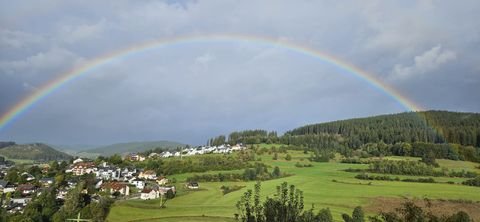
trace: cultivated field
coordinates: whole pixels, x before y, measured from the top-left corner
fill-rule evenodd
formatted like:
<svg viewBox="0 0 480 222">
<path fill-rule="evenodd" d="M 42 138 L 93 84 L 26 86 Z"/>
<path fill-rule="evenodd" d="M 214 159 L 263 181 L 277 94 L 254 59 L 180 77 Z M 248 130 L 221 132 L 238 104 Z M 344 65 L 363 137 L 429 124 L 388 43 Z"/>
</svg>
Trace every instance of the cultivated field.
<svg viewBox="0 0 480 222">
<path fill-rule="evenodd" d="M 367 168 L 369 165 L 359 164 L 345 164 L 334 161 L 327 163 L 312 163 L 313 167 L 298 168 L 294 166 L 296 162 L 311 163 L 306 159 L 310 156 L 300 151 L 288 151 L 294 158 L 290 161 L 285 161 L 285 154 L 279 154 L 278 160 L 272 160 L 272 155 L 267 154 L 259 156 L 264 163 L 273 167 L 278 165 L 282 172 L 294 174 L 293 176 L 262 182 L 262 194 L 271 195 L 276 191 L 275 187 L 285 181 L 296 186 L 304 192 L 305 209 L 309 209 L 314 203 L 315 209 L 329 207 L 336 221 L 341 219 L 341 213 L 351 213 L 354 207 L 360 205 L 366 208 L 368 214 L 373 214 L 377 210 L 384 210 L 390 202 L 393 208 L 404 198 L 455 200 L 463 205 L 450 206 L 448 201 L 442 201 L 444 208 L 464 206 L 466 211 L 480 211 L 480 204 L 476 203 L 480 198 L 480 188 L 445 183 L 449 181 L 457 183 L 464 181 L 464 178 L 435 177 L 435 181 L 444 183 L 419 183 L 395 181 L 374 181 L 358 180 L 353 177 L 358 174 L 342 171 L 348 168 Z M 174 177 L 179 181 L 176 185 L 179 189 L 177 197 L 168 201 L 164 209 L 159 208 L 159 200 L 153 200 L 147 201 L 139 200 L 117 201 L 113 207 L 107 219 L 109 221 L 220 221 L 234 221 L 235 205 L 245 190 L 252 189 L 255 182 L 218 182 L 200 183 L 201 190 L 195 191 L 188 191 L 183 188 L 183 181 L 192 174 L 170 175 L 170 179 Z M 438 160 L 441 166 L 457 170 L 465 169 L 480 173 L 480 169 L 474 169 L 478 164 L 468 162 L 444 160 Z M 241 190 L 223 195 L 220 186 L 225 185 L 235 185 L 247 186 Z M 468 204 L 457 200 L 468 200 L 473 202 Z M 412 176 L 398 176 L 402 178 L 416 178 Z M 404 157 L 388 157 L 395 159 L 401 159 Z M 473 215 L 477 221 L 479 215 Z"/>
</svg>

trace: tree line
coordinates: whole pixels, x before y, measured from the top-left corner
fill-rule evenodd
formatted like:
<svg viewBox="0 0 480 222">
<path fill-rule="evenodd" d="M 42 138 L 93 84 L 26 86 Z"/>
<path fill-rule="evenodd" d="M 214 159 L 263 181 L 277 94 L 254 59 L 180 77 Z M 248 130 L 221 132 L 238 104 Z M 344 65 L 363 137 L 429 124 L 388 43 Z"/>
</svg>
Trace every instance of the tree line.
<svg viewBox="0 0 480 222">
<path fill-rule="evenodd" d="M 186 181 L 194 182 L 192 181 L 199 182 L 214 182 L 235 181 L 253 181 L 257 180 L 261 181 L 279 178 L 288 175 L 281 172 L 278 166 L 274 167 L 273 171 L 271 172 L 268 171 L 268 166 L 262 163 L 255 163 L 254 167 L 250 167 L 245 169 L 243 173 L 223 173 L 211 174 L 193 175 L 192 177 L 188 177 Z"/>
</svg>

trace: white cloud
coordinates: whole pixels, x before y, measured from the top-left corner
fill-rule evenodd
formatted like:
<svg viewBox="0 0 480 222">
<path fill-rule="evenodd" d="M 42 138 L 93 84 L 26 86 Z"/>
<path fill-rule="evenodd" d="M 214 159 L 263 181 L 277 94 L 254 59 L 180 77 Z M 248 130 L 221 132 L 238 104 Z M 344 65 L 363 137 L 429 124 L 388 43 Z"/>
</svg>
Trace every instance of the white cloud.
<svg viewBox="0 0 480 222">
<path fill-rule="evenodd" d="M 103 33 L 106 28 L 107 24 L 105 19 L 103 19 L 92 25 L 86 24 L 82 24 L 77 26 L 67 25 L 61 27 L 59 37 L 60 35 L 60 40 L 62 40 L 66 42 L 71 44 L 74 43 L 81 41 L 91 40 L 100 37 Z"/>
<path fill-rule="evenodd" d="M 17 73 L 19 74 L 27 72 L 33 72 L 37 73 L 42 71 L 56 69 L 63 67 L 73 66 L 82 62 L 83 60 L 82 58 L 70 51 L 63 48 L 56 47 L 44 52 L 39 52 L 24 59 L 18 60 L 4 61 L 6 60 L 0 61 L 0 70 L 9 73 Z"/>
<path fill-rule="evenodd" d="M 403 79 L 411 77 L 415 75 L 425 74 L 429 72 L 434 71 L 446 63 L 456 59 L 457 58 L 456 53 L 450 50 L 446 50 L 442 49 L 442 46 L 438 45 L 424 52 L 420 55 L 414 57 L 414 62 L 411 66 L 407 66 L 400 64 L 396 64 L 393 69 L 391 78 L 396 79 Z"/>
</svg>

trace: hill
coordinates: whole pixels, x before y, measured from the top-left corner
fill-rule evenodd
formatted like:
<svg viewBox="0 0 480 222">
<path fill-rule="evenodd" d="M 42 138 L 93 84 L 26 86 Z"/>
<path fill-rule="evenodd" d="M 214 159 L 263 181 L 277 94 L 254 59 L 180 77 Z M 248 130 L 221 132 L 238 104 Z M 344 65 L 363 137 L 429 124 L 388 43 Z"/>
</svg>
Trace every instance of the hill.
<svg viewBox="0 0 480 222">
<path fill-rule="evenodd" d="M 314 135 L 329 134 L 340 135 L 350 140 L 351 144 L 362 144 L 382 141 L 388 144 L 393 144 L 397 142 L 416 142 L 439 143 L 452 143 L 480 147 L 480 113 L 468 113 L 441 111 L 424 111 L 422 112 L 410 112 L 362 118 L 351 119 L 303 126 L 287 132 L 286 135 L 294 136 L 305 135 Z"/>
<path fill-rule="evenodd" d="M 32 144 L 16 144 L 4 147 L 0 149 L 0 155 L 12 159 L 22 159 L 38 161 L 64 160 L 69 160 L 72 156 L 54 149 L 46 144 L 38 143 L 34 143 Z"/>
<path fill-rule="evenodd" d="M 169 141 L 148 141 L 146 142 L 137 142 L 121 143 L 109 145 L 83 151 L 83 153 L 90 154 L 94 154 L 106 156 L 117 154 L 141 152 L 156 148 L 173 148 L 180 147 L 186 145 L 177 142 Z"/>
<path fill-rule="evenodd" d="M 69 151 L 70 152 L 78 152 L 91 149 L 98 147 L 98 145 L 80 144 L 46 144 L 58 150 L 64 151 L 65 152 Z"/>
</svg>

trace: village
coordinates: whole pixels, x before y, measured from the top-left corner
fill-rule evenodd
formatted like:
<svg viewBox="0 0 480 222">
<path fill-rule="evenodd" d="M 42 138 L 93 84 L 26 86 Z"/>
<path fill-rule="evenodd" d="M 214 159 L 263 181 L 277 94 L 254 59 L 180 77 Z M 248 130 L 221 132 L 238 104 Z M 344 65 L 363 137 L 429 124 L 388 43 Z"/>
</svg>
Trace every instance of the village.
<svg viewBox="0 0 480 222">
<path fill-rule="evenodd" d="M 21 172 L 15 170 L 15 165 L 11 162 L 6 162 L 0 156 L 0 204 L 2 208 L 6 209 L 7 213 L 22 213 L 24 209 L 32 199 L 46 191 L 55 191 L 57 201 L 61 202 L 65 200 L 69 191 L 75 188 L 80 181 L 86 178 L 90 178 L 94 179 L 94 192 L 88 192 L 86 188 L 82 192 L 89 195 L 92 201 L 98 201 L 101 195 L 107 195 L 115 199 L 135 199 L 148 200 L 166 197 L 167 198 L 172 198 L 177 194 L 176 180 L 172 181 L 163 175 L 159 175 L 153 170 L 146 170 L 141 168 L 129 167 L 122 167 L 107 161 L 100 162 L 84 158 L 76 158 L 71 160 L 70 163 L 62 162 L 55 162 L 48 164 L 37 164 L 28 169 Z M 227 154 L 247 148 L 241 144 L 232 146 L 228 145 L 212 146 L 186 147 L 178 151 L 164 151 L 160 153 L 151 152 L 147 155 L 132 153 L 126 154 L 123 158 L 124 161 L 133 162 L 141 162 L 149 159 L 168 158 L 181 158 L 189 156 L 209 154 Z M 200 189 L 197 181 L 189 181 L 183 185 L 182 189 L 195 190 Z M 62 172 L 51 173 L 55 169 L 61 169 Z"/>
</svg>

